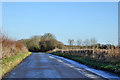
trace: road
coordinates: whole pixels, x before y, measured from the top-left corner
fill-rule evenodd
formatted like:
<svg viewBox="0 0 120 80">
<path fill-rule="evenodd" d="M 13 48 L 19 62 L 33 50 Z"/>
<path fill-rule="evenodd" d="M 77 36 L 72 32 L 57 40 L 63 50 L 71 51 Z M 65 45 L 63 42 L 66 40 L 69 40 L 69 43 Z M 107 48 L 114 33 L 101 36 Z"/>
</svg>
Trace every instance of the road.
<svg viewBox="0 0 120 80">
<path fill-rule="evenodd" d="M 33 53 L 21 63 L 13 70 L 8 74 L 6 78 L 83 78 L 81 79 L 85 78 L 89 78 L 83 74 L 79 71 L 73 67 L 68 63 L 62 60 L 56 58 L 48 54 L 42 53 Z M 94 74 L 92 73 L 88 72 L 90 73 L 88 74 Z"/>
</svg>

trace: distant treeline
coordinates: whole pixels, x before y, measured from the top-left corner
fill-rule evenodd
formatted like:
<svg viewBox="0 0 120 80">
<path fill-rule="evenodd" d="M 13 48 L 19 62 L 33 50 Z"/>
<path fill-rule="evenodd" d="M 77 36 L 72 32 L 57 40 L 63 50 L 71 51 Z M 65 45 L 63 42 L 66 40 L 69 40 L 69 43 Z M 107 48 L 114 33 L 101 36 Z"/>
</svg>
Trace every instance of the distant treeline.
<svg viewBox="0 0 120 80">
<path fill-rule="evenodd" d="M 95 48 L 100 49 L 110 49 L 114 48 L 115 50 L 116 46 L 115 45 L 107 44 L 106 45 L 97 43 L 98 44 L 90 45 L 85 45 L 83 46 L 79 45 L 81 46 L 77 45 L 65 45 L 65 48 L 72 49 L 85 49 L 83 48 L 91 49 Z"/>
<path fill-rule="evenodd" d="M 72 39 L 68 39 L 68 44 L 70 45 L 64 45 L 62 42 L 58 41 L 54 35 L 50 33 L 45 33 L 44 35 L 40 36 L 34 36 L 28 39 L 23 39 L 19 41 L 23 42 L 27 49 L 32 52 L 44 52 L 55 49 L 56 48 L 63 49 L 67 48 L 72 49 L 78 48 L 76 49 L 80 48 L 79 49 L 83 48 L 81 49 L 86 48 L 93 49 L 91 48 L 104 49 L 110 49 L 114 48 L 114 50 L 116 46 L 109 44 L 105 44 L 107 45 L 97 43 L 97 40 L 94 38 L 89 39 L 91 40 L 87 39 L 83 41 L 79 39 L 80 40 L 75 41 Z"/>
<path fill-rule="evenodd" d="M 69 39 L 68 42 L 69 45 L 65 45 L 67 49 L 68 48 L 73 49 L 78 48 L 76 49 L 80 48 L 84 49 L 83 48 L 93 49 L 91 48 L 104 49 L 110 49 L 114 48 L 114 50 L 116 46 L 117 48 L 118 44 L 117 46 L 107 43 L 109 44 L 101 44 L 96 42 L 98 41 L 94 38 L 90 38 L 92 39 L 88 39 L 82 40 L 80 39 L 76 41 L 72 39 Z M 108 42 L 109 42 L 109 41 L 108 40 Z"/>
<path fill-rule="evenodd" d="M 44 52 L 55 49 L 56 47 L 61 49 L 61 48 L 65 47 L 63 46 L 65 45 L 57 40 L 56 39 L 54 35 L 50 33 L 46 33 L 42 36 L 34 36 L 29 39 L 25 39 L 19 40 L 23 42 L 26 47 L 27 47 L 29 51 L 34 52 Z"/>
</svg>

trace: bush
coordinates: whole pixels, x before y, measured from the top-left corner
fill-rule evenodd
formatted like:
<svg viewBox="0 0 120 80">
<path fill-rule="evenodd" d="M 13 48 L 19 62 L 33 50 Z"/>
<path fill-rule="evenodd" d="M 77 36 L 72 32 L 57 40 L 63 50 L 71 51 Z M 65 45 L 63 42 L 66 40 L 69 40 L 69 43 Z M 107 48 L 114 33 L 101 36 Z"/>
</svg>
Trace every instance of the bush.
<svg viewBox="0 0 120 80">
<path fill-rule="evenodd" d="M 24 46 L 22 42 L 13 40 L 4 35 L 3 34 L 1 39 L 2 47 L 2 58 L 7 58 L 15 55 L 20 52 L 27 52 L 27 50 Z"/>
</svg>

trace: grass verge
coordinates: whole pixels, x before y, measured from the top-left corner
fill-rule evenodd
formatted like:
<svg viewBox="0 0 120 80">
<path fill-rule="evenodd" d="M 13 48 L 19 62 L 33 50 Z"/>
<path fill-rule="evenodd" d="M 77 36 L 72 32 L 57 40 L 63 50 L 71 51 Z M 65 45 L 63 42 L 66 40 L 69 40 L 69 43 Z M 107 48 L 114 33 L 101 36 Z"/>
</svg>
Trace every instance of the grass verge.
<svg viewBox="0 0 120 80">
<path fill-rule="evenodd" d="M 2 67 L 2 72 L 1 70 L 2 74 L 0 76 L 0 77 L 4 76 L 5 73 L 9 72 L 16 66 L 24 59 L 32 53 L 30 52 L 26 52 L 28 53 L 18 53 L 17 55 L 9 57 L 10 58 L 6 58 L 2 60 L 1 59 Z"/>
<path fill-rule="evenodd" d="M 120 76 L 120 63 L 113 63 L 101 60 L 87 57 L 88 58 L 84 57 L 77 56 L 66 54 L 56 53 L 52 53 L 48 52 L 51 54 L 64 57 L 70 59 L 71 59 L 78 62 L 86 65 L 92 67 L 96 69 L 98 69 L 111 72 L 116 74 Z"/>
</svg>

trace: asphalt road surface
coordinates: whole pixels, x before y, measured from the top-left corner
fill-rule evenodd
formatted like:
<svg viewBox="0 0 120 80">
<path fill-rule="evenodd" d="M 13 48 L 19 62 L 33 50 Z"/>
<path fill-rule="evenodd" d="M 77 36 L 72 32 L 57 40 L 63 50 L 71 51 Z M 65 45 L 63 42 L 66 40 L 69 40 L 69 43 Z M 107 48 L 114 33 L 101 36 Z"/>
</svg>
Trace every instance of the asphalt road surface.
<svg viewBox="0 0 120 80">
<path fill-rule="evenodd" d="M 8 74 L 6 78 L 87 78 L 86 76 L 77 70 L 72 67 L 66 62 L 53 57 L 51 55 L 43 53 L 33 53 L 21 63 L 13 70 Z"/>
</svg>

